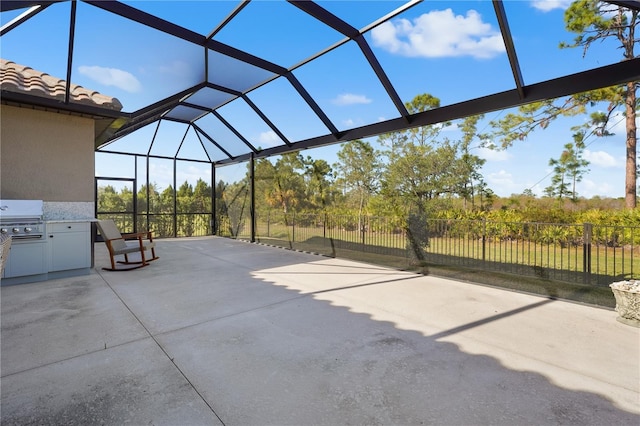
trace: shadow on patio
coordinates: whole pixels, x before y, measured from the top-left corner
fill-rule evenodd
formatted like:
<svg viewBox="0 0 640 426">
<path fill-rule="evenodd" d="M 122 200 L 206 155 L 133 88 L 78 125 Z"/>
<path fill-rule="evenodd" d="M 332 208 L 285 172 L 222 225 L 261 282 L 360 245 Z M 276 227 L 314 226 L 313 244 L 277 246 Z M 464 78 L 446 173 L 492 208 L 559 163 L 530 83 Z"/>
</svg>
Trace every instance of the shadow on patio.
<svg viewBox="0 0 640 426">
<path fill-rule="evenodd" d="M 613 311 L 429 276 L 214 237 L 162 240 L 158 241 L 159 259 L 148 267 L 125 273 L 100 270 L 109 261 L 103 244 L 96 245 L 96 270 L 89 276 L 2 288 L 2 424 L 165 424 L 169 425 L 362 424 L 410 425 L 415 424 L 639 424 L 640 330 L 618 323 Z"/>
</svg>

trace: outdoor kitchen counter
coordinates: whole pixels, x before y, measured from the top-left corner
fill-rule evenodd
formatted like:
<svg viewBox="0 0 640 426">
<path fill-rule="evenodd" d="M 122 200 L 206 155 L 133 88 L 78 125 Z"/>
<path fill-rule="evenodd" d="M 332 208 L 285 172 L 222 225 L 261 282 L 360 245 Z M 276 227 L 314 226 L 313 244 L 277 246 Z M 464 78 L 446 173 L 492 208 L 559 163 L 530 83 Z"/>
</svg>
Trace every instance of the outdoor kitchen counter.
<svg viewBox="0 0 640 426">
<path fill-rule="evenodd" d="M 47 224 L 62 223 L 66 223 L 85 222 L 95 222 L 98 220 L 94 218 L 83 218 L 81 219 L 44 219 Z"/>
<path fill-rule="evenodd" d="M 86 218 L 82 219 L 59 219 L 45 220 L 49 255 L 49 278 L 84 274 L 89 273 L 93 262 L 92 228 L 91 223 L 96 220 L 92 218 Z"/>
<path fill-rule="evenodd" d="M 90 273 L 93 261 L 92 231 L 95 213 L 93 204 L 87 202 L 79 203 L 45 202 L 41 200 L 13 200 L 1 199 L 0 204 L 0 233 L 12 236 L 10 253 L 7 257 L 0 286 L 45 281 L 51 279 Z"/>
</svg>

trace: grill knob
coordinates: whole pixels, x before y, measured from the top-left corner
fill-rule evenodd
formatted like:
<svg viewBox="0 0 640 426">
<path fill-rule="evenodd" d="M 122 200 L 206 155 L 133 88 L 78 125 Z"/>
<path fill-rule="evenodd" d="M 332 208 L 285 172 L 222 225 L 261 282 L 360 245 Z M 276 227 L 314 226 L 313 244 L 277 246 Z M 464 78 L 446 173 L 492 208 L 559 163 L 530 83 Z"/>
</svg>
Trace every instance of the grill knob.
<svg viewBox="0 0 640 426">
<path fill-rule="evenodd" d="M 30 227 L 25 227 L 24 230 L 25 233 L 29 233 L 32 232 L 32 228 Z"/>
<path fill-rule="evenodd" d="M 20 232 L 20 229 L 16 227 L 15 226 L 12 230 L 12 232 L 17 234 L 18 233 Z"/>
<path fill-rule="evenodd" d="M 9 233 L 8 232 L 8 229 L 6 228 L 1 228 L 0 231 L 0 233 L 5 234 Z"/>
</svg>

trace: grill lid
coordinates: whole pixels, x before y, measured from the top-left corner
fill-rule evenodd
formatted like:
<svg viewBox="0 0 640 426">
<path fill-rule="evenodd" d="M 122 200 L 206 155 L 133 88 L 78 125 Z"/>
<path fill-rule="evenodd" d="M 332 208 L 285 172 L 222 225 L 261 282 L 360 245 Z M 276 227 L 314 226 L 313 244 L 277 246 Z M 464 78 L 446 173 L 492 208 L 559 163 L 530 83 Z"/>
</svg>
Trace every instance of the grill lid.
<svg viewBox="0 0 640 426">
<path fill-rule="evenodd" d="M 0 221 L 3 223 L 7 223 L 19 221 L 41 221 L 43 217 L 43 200 L 0 200 Z"/>
</svg>

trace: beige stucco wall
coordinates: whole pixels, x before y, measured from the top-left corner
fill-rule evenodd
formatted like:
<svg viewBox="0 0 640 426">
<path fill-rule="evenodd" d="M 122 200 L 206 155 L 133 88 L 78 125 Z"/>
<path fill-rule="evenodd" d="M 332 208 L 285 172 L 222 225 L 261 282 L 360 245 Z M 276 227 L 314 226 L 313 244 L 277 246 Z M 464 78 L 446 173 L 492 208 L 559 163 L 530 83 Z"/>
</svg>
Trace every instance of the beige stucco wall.
<svg viewBox="0 0 640 426">
<path fill-rule="evenodd" d="M 94 202 L 94 120 L 87 118 L 11 106 L 0 105 L 0 199 L 41 199 L 45 201 L 77 201 Z"/>
</svg>

